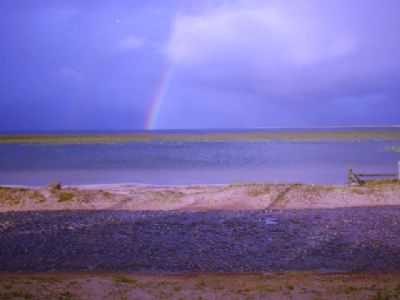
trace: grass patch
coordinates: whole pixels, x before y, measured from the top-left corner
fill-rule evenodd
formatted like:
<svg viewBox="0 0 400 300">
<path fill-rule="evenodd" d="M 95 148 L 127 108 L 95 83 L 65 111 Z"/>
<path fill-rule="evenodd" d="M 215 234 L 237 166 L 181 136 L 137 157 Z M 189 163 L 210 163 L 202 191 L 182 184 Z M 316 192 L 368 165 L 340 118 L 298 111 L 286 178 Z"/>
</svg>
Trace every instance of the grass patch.
<svg viewBox="0 0 400 300">
<path fill-rule="evenodd" d="M 156 201 L 160 201 L 163 203 L 168 203 L 172 204 L 175 203 L 179 203 L 181 198 L 184 196 L 184 193 L 177 191 L 167 190 L 163 190 L 165 191 L 154 191 L 149 194 L 151 194 L 151 198 Z"/>
<path fill-rule="evenodd" d="M 75 299 L 75 298 L 72 293 L 68 292 L 70 291 L 65 291 L 58 295 L 56 299 L 59 300 L 71 300 Z"/>
<path fill-rule="evenodd" d="M 255 290 L 262 293 L 268 293 L 277 292 L 275 291 L 277 290 L 272 287 L 265 285 L 259 285 L 254 288 L 254 290 Z"/>
<path fill-rule="evenodd" d="M 32 281 L 44 283 L 51 284 L 60 283 L 60 279 L 59 279 L 55 276 L 33 276 L 29 278 Z"/>
<path fill-rule="evenodd" d="M 393 185 L 400 184 L 400 181 L 397 179 L 382 179 L 378 180 L 369 180 L 364 183 L 364 186 L 372 186 L 389 185 Z"/>
<path fill-rule="evenodd" d="M 58 202 L 69 202 L 73 200 L 75 196 L 74 193 L 70 192 L 62 192 L 58 193 Z"/>
<path fill-rule="evenodd" d="M 252 291 L 252 289 L 250 288 L 244 288 L 237 290 L 237 293 L 244 294 L 253 292 Z"/>
<path fill-rule="evenodd" d="M 59 203 L 68 202 L 74 201 L 77 195 L 78 191 L 73 189 L 63 189 L 56 187 L 57 188 L 51 187 L 49 187 L 49 190 Z"/>
<path fill-rule="evenodd" d="M 359 291 L 359 288 L 357 288 L 352 286 L 348 286 L 344 288 L 344 293 L 347 295 L 351 294 L 355 292 Z"/>
<path fill-rule="evenodd" d="M 392 292 L 394 291 L 388 291 L 384 290 L 382 291 L 378 291 L 376 295 L 371 299 L 376 300 L 396 300 L 400 299 L 400 294 L 396 293 Z"/>
<path fill-rule="evenodd" d="M 266 184 L 256 184 L 254 185 L 249 185 L 247 188 L 247 194 L 252 197 L 256 197 L 267 194 L 270 192 L 271 188 L 271 186 Z"/>
<path fill-rule="evenodd" d="M 111 192 L 107 191 L 101 190 L 102 195 L 106 198 L 111 198 L 113 195 Z"/>
<path fill-rule="evenodd" d="M 0 203 L 6 204 L 9 205 L 19 205 L 22 199 L 22 195 L 27 191 L 24 189 L 17 189 L 13 188 L 1 187 L 0 190 Z"/>
<path fill-rule="evenodd" d="M 22 201 L 27 200 L 33 200 L 37 203 L 41 203 L 47 200 L 45 198 L 38 190 L 33 190 L 21 188 L 0 187 L 0 203 L 3 204 L 10 205 L 12 206 L 21 204 Z"/>
<path fill-rule="evenodd" d="M 390 289 L 386 289 L 378 291 L 376 295 L 371 299 L 376 300 L 400 300 L 400 284 L 395 287 L 396 288 Z"/>
<path fill-rule="evenodd" d="M 14 299 L 29 300 L 34 299 L 33 295 L 27 292 L 17 291 L 10 291 L 8 292 L 3 292 L 5 293 L 0 292 L 0 299 L 3 300 L 10 300 Z"/>
<path fill-rule="evenodd" d="M 69 202 L 75 199 L 75 194 L 71 191 L 63 190 L 62 187 L 61 183 L 55 182 L 56 183 L 51 183 L 48 187 L 51 193 L 57 198 L 58 202 L 62 203 L 65 202 Z"/>
<path fill-rule="evenodd" d="M 179 286 L 174 286 L 173 288 L 174 292 L 179 292 L 183 289 Z"/>
<path fill-rule="evenodd" d="M 13 288 L 13 285 L 9 283 L 5 283 L 4 285 L 3 283 L 3 288 L 7 290 L 9 290 Z"/>
<path fill-rule="evenodd" d="M 293 291 L 295 287 L 293 285 L 289 284 L 287 285 L 287 289 L 292 291 L 292 289 Z"/>
<path fill-rule="evenodd" d="M 42 203 L 46 201 L 46 199 L 41 193 L 37 191 L 33 191 L 32 196 L 31 198 L 35 200 L 36 203 Z"/>
<path fill-rule="evenodd" d="M 195 285 L 197 289 L 202 289 L 206 287 L 206 282 L 202 279 L 201 279 L 197 281 L 196 285 Z"/>
<path fill-rule="evenodd" d="M 113 278 L 113 282 L 119 284 L 125 284 L 136 285 L 137 283 L 137 281 L 138 280 L 123 276 L 114 276 Z"/>
</svg>

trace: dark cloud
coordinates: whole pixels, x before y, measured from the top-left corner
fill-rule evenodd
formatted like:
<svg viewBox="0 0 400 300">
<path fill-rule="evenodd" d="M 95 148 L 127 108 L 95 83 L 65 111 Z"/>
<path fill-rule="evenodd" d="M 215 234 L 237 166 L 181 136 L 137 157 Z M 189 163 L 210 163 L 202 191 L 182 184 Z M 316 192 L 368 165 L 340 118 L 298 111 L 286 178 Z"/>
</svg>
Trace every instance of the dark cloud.
<svg viewBox="0 0 400 300">
<path fill-rule="evenodd" d="M 400 20 L 397 15 L 400 8 L 398 1 L 348 0 L 329 1 L 301 0 L 295 2 L 254 0 L 246 1 L 155 1 L 117 1 L 101 3 L 97 1 L 24 1 L 24 6 L 20 2 L 4 0 L 0 4 L 0 29 L 2 44 L 0 51 L 0 130 L 14 130 L 143 129 L 151 102 L 158 88 L 167 63 L 172 71 L 172 76 L 166 86 L 161 112 L 155 125 L 160 128 L 249 127 L 278 126 L 309 126 L 400 123 L 399 83 L 400 75 L 400 62 L 397 58 L 400 46 Z"/>
<path fill-rule="evenodd" d="M 210 8 L 200 14 L 182 14 L 177 17 L 168 47 L 168 54 L 189 84 L 203 86 L 203 93 L 197 92 L 202 99 L 206 90 L 221 89 L 230 93 L 214 101 L 228 105 L 245 106 L 246 110 L 230 113 L 231 119 L 244 120 L 251 126 L 318 126 L 340 124 L 383 124 L 400 123 L 399 96 L 400 62 L 394 58 L 400 46 L 400 37 L 397 33 L 400 22 L 395 13 L 400 7 L 397 1 L 387 1 L 380 3 L 373 1 L 298 1 L 289 3 L 280 1 L 238 1 L 223 3 Z M 215 111 L 213 106 L 209 113 Z M 223 126 L 224 120 L 218 123 Z M 244 102 L 239 105 L 235 102 Z"/>
</svg>

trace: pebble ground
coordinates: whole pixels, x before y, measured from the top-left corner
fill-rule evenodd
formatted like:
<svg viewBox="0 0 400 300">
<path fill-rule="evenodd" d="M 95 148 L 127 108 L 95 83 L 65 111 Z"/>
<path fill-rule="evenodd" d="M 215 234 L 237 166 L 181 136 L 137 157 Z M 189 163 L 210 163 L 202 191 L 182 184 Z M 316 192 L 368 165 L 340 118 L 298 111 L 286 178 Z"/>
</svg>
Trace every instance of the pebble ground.
<svg viewBox="0 0 400 300">
<path fill-rule="evenodd" d="M 365 208 L 308 209 L 304 210 L 263 211 L 157 212 L 97 211 L 28 212 L 0 213 L 0 271 L 27 271 L 31 272 L 54 271 L 107 271 L 150 272 L 230 272 L 333 271 L 398 271 L 400 267 L 400 207 L 371 207 Z"/>
</svg>

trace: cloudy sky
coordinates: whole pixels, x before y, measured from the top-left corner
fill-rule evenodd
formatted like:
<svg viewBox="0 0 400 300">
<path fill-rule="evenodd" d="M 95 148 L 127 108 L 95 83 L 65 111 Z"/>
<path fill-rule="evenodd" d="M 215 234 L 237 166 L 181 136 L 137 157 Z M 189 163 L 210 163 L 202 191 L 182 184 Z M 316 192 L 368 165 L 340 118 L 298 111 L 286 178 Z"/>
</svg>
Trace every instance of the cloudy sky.
<svg viewBox="0 0 400 300">
<path fill-rule="evenodd" d="M 73 130 L 116 130 L 198 128 L 307 127 L 345 125 L 379 125 L 400 124 L 400 2 L 396 0 L 304 0 L 282 1 L 254 0 L 155 0 L 139 1 L 23 0 L 1 0 L 0 5 L 0 131 Z"/>
</svg>

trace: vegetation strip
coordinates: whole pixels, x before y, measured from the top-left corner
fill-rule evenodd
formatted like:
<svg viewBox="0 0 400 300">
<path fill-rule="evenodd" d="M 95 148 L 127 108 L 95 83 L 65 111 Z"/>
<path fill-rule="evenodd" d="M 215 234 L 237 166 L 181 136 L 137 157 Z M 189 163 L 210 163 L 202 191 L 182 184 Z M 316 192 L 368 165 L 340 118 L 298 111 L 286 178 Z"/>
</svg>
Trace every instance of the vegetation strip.
<svg viewBox="0 0 400 300">
<path fill-rule="evenodd" d="M 400 140 L 400 132 L 388 131 L 329 131 L 325 132 L 247 132 L 233 133 L 229 132 L 207 133 L 206 134 L 200 133 L 152 133 L 122 134 L 90 134 L 74 135 L 70 134 L 60 135 L 53 134 L 11 135 L 0 135 L 0 144 L 79 144 L 102 143 L 116 143 L 139 142 L 172 141 L 191 141 L 196 142 L 219 141 L 266 141 L 270 140 L 285 141 L 304 141 L 327 140 L 367 140 L 371 139 L 390 140 Z"/>
<path fill-rule="evenodd" d="M 227 273 L 217 274 L 209 273 L 187 274 L 176 275 L 124 273 L 38 273 L 20 274 L 0 273 L 0 299 L 55 299 L 59 300 L 138 299 L 269 299 L 364 299 L 377 300 L 400 299 L 399 273 L 342 273 L 326 274 L 315 272 L 294 272 L 292 273 L 255 273 L 249 274 Z"/>
</svg>

